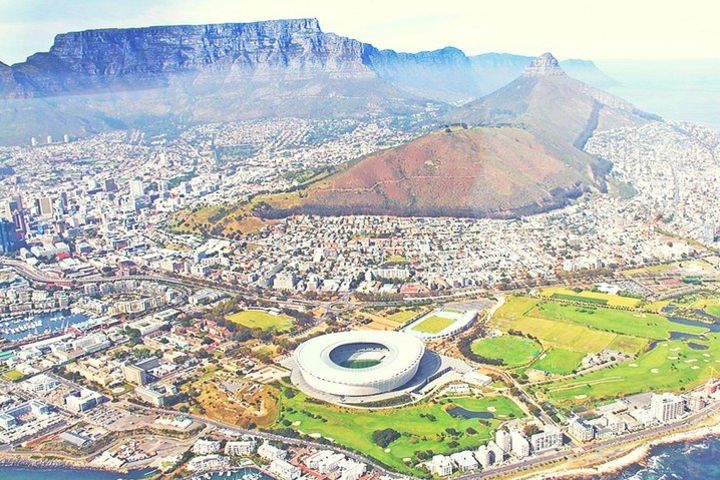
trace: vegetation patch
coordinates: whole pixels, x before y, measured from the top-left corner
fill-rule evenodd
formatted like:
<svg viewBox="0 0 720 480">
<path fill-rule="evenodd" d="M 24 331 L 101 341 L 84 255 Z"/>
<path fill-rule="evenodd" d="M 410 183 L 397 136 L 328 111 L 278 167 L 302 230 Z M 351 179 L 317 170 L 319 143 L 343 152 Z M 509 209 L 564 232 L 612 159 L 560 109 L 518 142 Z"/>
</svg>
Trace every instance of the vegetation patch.
<svg viewBox="0 0 720 480">
<path fill-rule="evenodd" d="M 308 435 L 319 434 L 349 448 L 363 453 L 403 473 L 414 474 L 422 473 L 409 466 L 403 459 L 412 457 L 413 463 L 431 458 L 433 454 L 446 453 L 477 447 L 489 441 L 501 424 L 505 421 L 522 416 L 522 411 L 512 400 L 504 396 L 482 397 L 463 397 L 398 408 L 372 411 L 348 409 L 322 403 L 297 393 L 291 398 L 283 392 L 280 396 L 281 412 L 275 427 L 279 429 L 290 429 Z M 446 411 L 456 405 L 471 411 L 493 411 L 493 418 L 487 419 L 453 417 Z"/>
<path fill-rule="evenodd" d="M 294 320 L 290 316 L 283 314 L 275 314 L 259 310 L 245 310 L 225 316 L 227 320 L 250 329 L 259 329 L 265 331 L 271 330 L 278 331 L 286 331 L 291 329 L 294 325 Z"/>
<path fill-rule="evenodd" d="M 570 379 L 536 388 L 535 393 L 541 400 L 548 399 L 557 406 L 568 408 L 578 404 L 586 404 L 647 391 L 679 391 L 688 390 L 708 380 L 713 374 L 717 359 L 720 359 L 720 334 L 707 334 L 707 340 L 692 339 L 692 343 L 702 345 L 708 349 L 703 350 L 695 348 L 685 341 L 679 340 L 660 342 L 652 350 L 641 355 L 636 359 L 632 359 L 615 366 L 596 371 Z"/>
<path fill-rule="evenodd" d="M 533 364 L 531 368 L 543 371 L 550 374 L 561 375 L 566 375 L 571 373 L 577 369 L 581 362 L 585 354 L 563 349 L 556 348 L 550 350 L 544 354 Z"/>
<path fill-rule="evenodd" d="M 502 361 L 505 366 L 514 367 L 525 365 L 529 363 L 542 351 L 542 347 L 535 341 L 529 338 L 512 335 L 501 335 L 495 337 L 476 340 L 471 347 L 472 352 L 479 356 Z"/>
<path fill-rule="evenodd" d="M 413 326 L 412 329 L 419 332 L 433 334 L 441 332 L 450 326 L 455 322 L 455 319 L 435 315 L 431 315 L 418 324 Z"/>
</svg>

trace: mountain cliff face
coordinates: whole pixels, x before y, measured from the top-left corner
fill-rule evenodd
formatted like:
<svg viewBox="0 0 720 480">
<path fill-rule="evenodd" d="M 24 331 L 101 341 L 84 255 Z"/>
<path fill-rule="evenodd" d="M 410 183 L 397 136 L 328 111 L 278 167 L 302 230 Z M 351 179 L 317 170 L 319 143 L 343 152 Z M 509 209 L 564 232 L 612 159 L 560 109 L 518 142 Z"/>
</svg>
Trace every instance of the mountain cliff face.
<svg viewBox="0 0 720 480">
<path fill-rule="evenodd" d="M 470 60 L 461 50 L 451 47 L 447 47 L 439 50 L 423 52 L 413 54 L 396 52 L 392 50 L 371 51 L 368 57 L 370 67 L 377 73 L 379 77 L 403 90 L 419 96 L 449 103 L 453 103 L 470 100 L 477 97 L 480 90 L 479 85 Z"/>
<path fill-rule="evenodd" d="M 524 57 L 497 55 L 480 60 L 452 47 L 412 54 L 378 49 L 369 44 L 323 31 L 316 19 L 294 19 L 246 23 L 90 30 L 57 35 L 50 51 L 33 54 L 26 61 L 10 66 L 0 64 L 0 143 L 27 142 L 30 136 L 84 135 L 112 128 L 144 127 L 241 120 L 272 116 L 331 117 L 402 115 L 441 110 L 470 101 L 488 91 L 488 81 L 505 83 L 515 76 L 509 74 Z"/>
<path fill-rule="evenodd" d="M 363 62 L 366 46 L 356 40 L 323 33 L 316 19 L 302 19 L 251 23 L 93 30 L 58 35 L 49 52 L 34 54 L 25 62 L 12 67 L 19 82 L 32 87 L 36 95 L 43 96 L 68 93 L 85 93 L 110 88 L 144 88 L 168 85 L 174 77 L 186 73 L 220 77 L 224 80 L 242 76 L 254 78 L 281 75 L 285 79 L 304 79 L 320 72 L 331 77 L 369 78 L 374 74 Z"/>
</svg>

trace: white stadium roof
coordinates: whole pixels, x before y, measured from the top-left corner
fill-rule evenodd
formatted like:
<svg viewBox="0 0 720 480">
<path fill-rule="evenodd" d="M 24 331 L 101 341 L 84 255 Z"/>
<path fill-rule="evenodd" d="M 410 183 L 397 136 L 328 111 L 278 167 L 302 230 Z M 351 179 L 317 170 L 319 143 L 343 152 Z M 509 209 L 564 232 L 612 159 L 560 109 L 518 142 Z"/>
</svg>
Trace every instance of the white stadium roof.
<svg viewBox="0 0 720 480">
<path fill-rule="evenodd" d="M 408 382 L 415 374 L 426 349 L 422 341 L 408 333 L 381 331 L 349 331 L 324 335 L 308 340 L 296 348 L 294 355 L 295 361 L 308 383 L 319 390 L 338 395 L 368 395 L 390 391 Z M 351 344 L 359 347 L 359 351 L 371 349 L 376 344 L 383 355 L 377 364 L 356 368 L 344 366 L 331 358 L 332 353 L 347 345 L 352 353 Z"/>
</svg>

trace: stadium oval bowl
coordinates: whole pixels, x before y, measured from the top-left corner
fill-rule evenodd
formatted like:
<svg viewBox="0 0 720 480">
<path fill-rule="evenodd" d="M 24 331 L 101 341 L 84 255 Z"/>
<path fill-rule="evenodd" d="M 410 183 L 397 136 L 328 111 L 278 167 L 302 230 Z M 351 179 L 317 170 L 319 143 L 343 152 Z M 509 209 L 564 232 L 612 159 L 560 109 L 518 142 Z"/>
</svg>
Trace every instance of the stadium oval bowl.
<svg viewBox="0 0 720 480">
<path fill-rule="evenodd" d="M 299 345 L 294 352 L 294 360 L 307 384 L 318 391 L 342 397 L 369 396 L 390 392 L 406 384 L 416 375 L 425 351 L 424 342 L 412 335 L 401 332 L 375 331 L 349 331 L 329 334 L 313 338 Z"/>
</svg>

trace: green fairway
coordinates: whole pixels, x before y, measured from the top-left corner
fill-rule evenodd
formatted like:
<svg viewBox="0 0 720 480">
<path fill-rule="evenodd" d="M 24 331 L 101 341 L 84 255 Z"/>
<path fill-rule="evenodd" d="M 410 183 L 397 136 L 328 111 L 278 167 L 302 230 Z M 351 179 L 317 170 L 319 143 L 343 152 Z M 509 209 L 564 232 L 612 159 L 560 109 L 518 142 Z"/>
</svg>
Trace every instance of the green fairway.
<svg viewBox="0 0 720 480">
<path fill-rule="evenodd" d="M 623 335 L 617 335 L 615 339 L 606 347 L 610 350 L 614 350 L 632 355 L 636 355 L 644 350 L 649 343 L 649 339 Z"/>
<path fill-rule="evenodd" d="M 431 315 L 412 327 L 412 330 L 418 331 L 418 332 L 434 334 L 442 331 L 446 328 L 453 324 L 457 320 L 450 318 L 442 317 L 435 315 Z"/>
<path fill-rule="evenodd" d="M 542 351 L 542 347 L 536 342 L 528 338 L 512 335 L 502 335 L 494 337 L 476 340 L 471 347 L 472 351 L 476 354 L 484 357 L 503 361 L 504 365 L 510 367 L 522 366 L 527 364 Z"/>
<path fill-rule="evenodd" d="M 579 366 L 584 354 L 579 352 L 555 348 L 550 350 L 541 356 L 530 368 L 543 371 L 549 374 L 564 375 L 571 373 Z"/>
<path fill-rule="evenodd" d="M 602 299 L 590 297 L 585 297 L 577 295 L 573 295 L 557 293 L 551 296 L 552 299 L 556 299 L 569 301 L 586 303 L 600 305 L 607 305 L 608 303 L 607 299 Z"/>
<path fill-rule="evenodd" d="M 279 428 L 290 428 L 309 435 L 318 434 L 332 439 L 339 444 L 358 451 L 404 473 L 419 473 L 404 462 L 404 458 L 411 458 L 411 466 L 417 462 L 416 452 L 446 453 L 456 450 L 475 448 L 491 439 L 494 432 L 504 421 L 522 416 L 522 412 L 512 400 L 502 396 L 478 398 L 466 397 L 452 399 L 452 403 L 427 403 L 405 407 L 374 411 L 346 409 L 317 402 L 308 398 L 301 392 L 290 398 L 282 394 L 280 400 L 280 416 L 275 426 Z M 391 428 L 400 433 L 401 437 L 390 444 L 386 450 L 372 442 L 373 431 Z M 489 420 L 469 419 L 451 416 L 446 410 L 453 405 L 475 412 L 494 412 L 494 418 Z M 450 442 L 457 442 L 453 449 Z"/>
<path fill-rule="evenodd" d="M 260 310 L 245 310 L 227 316 L 226 319 L 251 329 L 271 330 L 280 331 L 286 331 L 292 328 L 294 324 L 292 317 L 284 314 L 277 314 L 277 315 Z"/>
<path fill-rule="evenodd" d="M 646 391 L 678 391 L 682 388 L 690 389 L 707 380 L 712 375 L 711 370 L 716 367 L 720 361 L 720 335 L 708 334 L 707 339 L 677 340 L 661 342 L 651 351 L 616 366 L 600 370 L 568 380 L 536 388 L 535 392 L 540 399 L 548 398 L 558 407 L 569 407 L 575 404 L 587 405 L 600 400 L 609 399 Z"/>
<path fill-rule="evenodd" d="M 555 298 L 570 301 L 588 303 L 592 303 L 600 305 L 607 305 L 613 307 L 626 307 L 633 308 L 639 305 L 643 301 L 638 298 L 615 295 L 600 292 L 585 290 L 579 292 L 565 287 L 550 287 L 545 289 L 541 292 L 541 296 L 547 298 Z"/>
<path fill-rule="evenodd" d="M 569 323 L 532 317 L 520 317 L 515 319 L 503 318 L 495 316 L 492 320 L 491 325 L 505 331 L 513 330 L 522 332 L 539 339 L 545 347 L 556 347 L 583 353 L 597 353 L 608 347 L 615 339 L 617 335 L 609 332 L 601 331 Z"/>
<path fill-rule="evenodd" d="M 588 326 L 595 329 L 638 337 L 659 340 L 669 338 L 670 331 L 694 334 L 706 333 L 708 329 L 695 326 L 689 326 L 671 322 L 661 315 L 650 313 L 641 313 L 610 309 L 591 306 L 582 307 L 549 301 L 538 305 L 529 315 L 548 319 L 561 321 Z"/>
</svg>

